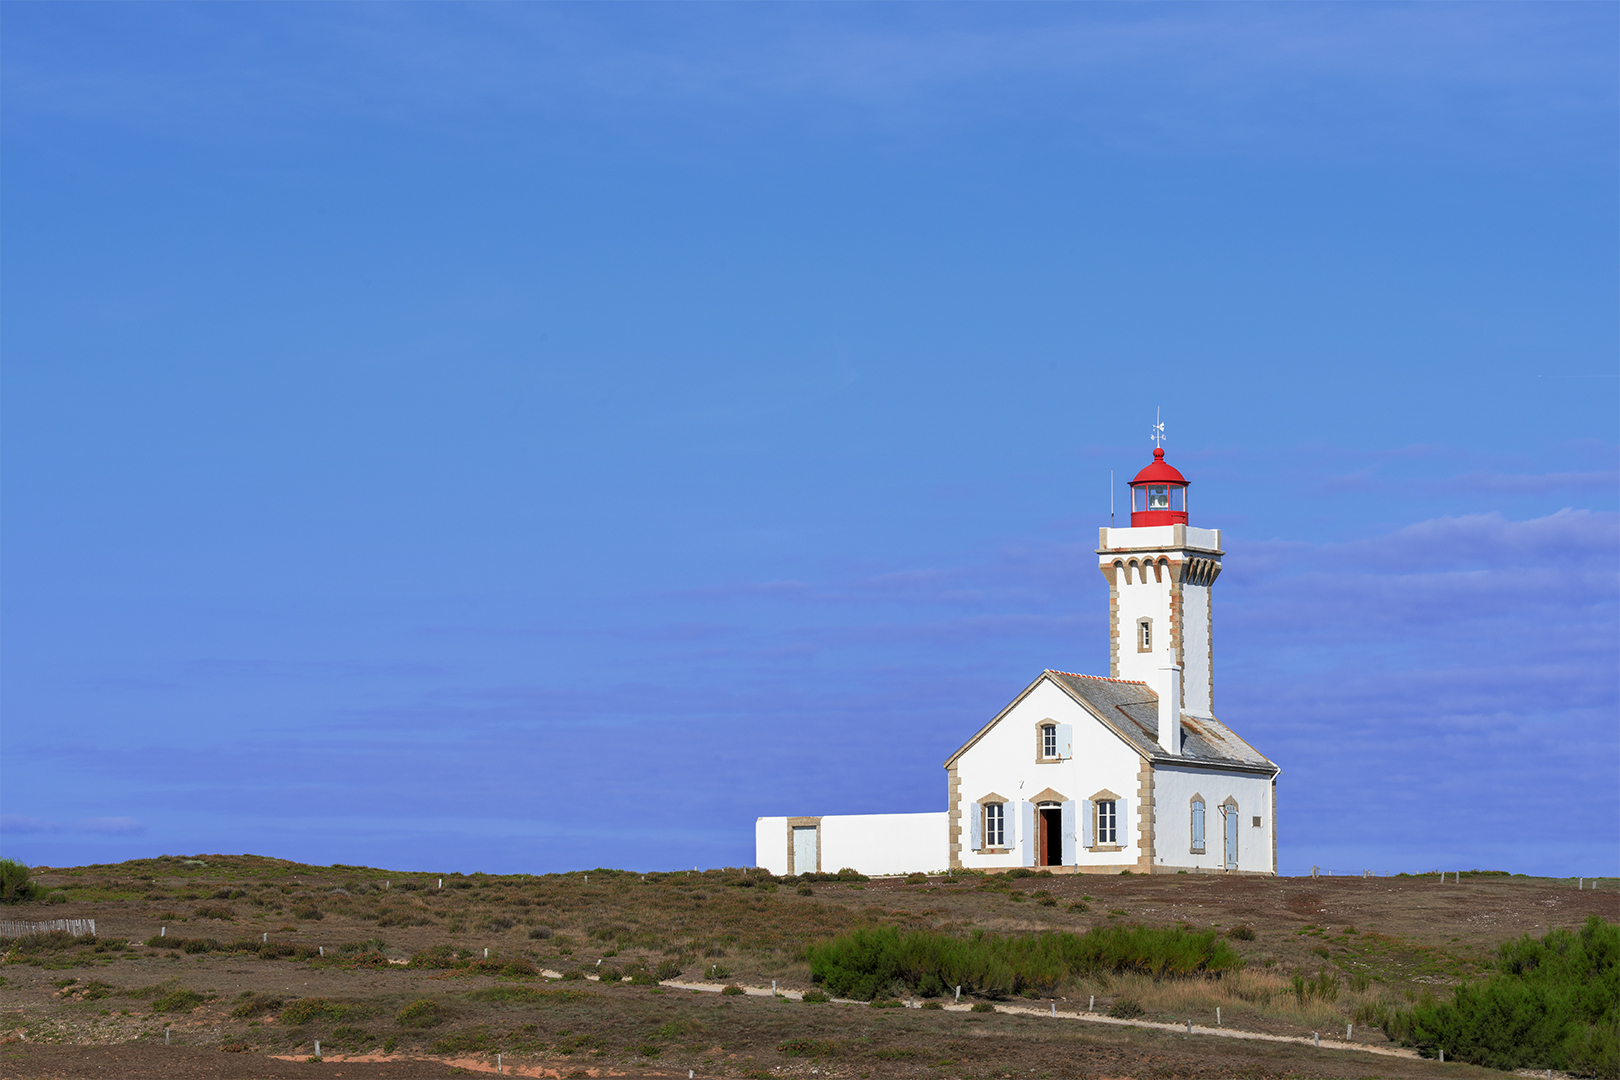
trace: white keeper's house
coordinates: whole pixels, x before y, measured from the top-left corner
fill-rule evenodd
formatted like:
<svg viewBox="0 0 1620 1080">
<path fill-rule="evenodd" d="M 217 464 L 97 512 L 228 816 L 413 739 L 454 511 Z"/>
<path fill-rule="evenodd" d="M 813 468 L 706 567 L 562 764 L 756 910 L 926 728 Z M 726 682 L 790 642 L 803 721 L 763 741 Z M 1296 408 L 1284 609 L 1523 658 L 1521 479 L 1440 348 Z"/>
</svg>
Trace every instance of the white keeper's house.
<svg viewBox="0 0 1620 1080">
<path fill-rule="evenodd" d="M 1281 769 L 1214 716 L 1211 592 L 1222 568 L 1221 531 L 1194 527 L 1188 522 L 1187 481 L 1155 448 L 1153 461 L 1132 480 L 1131 527 L 1099 529 L 1098 568 L 1109 583 L 1111 657 L 1109 678 L 1046 669 L 945 761 L 949 810 L 935 813 L 764 817 L 756 821 L 756 864 L 777 874 L 836 871 L 848 867 L 870 875 L 967 868 L 990 871 L 1043 866 L 1055 872 L 1276 874 L 1276 781 Z"/>
</svg>

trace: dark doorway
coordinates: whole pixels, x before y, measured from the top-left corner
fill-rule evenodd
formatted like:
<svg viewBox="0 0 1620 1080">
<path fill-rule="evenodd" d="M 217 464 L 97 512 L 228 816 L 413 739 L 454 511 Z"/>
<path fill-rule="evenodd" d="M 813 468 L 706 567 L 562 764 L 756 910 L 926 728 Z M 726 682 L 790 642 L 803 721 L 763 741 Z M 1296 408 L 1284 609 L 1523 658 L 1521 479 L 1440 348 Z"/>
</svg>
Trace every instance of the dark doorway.
<svg viewBox="0 0 1620 1080">
<path fill-rule="evenodd" d="M 1062 812 L 1060 807 L 1042 808 L 1038 810 L 1040 822 L 1039 827 L 1039 866 L 1055 866 L 1062 865 L 1063 854 L 1062 831 Z"/>
</svg>

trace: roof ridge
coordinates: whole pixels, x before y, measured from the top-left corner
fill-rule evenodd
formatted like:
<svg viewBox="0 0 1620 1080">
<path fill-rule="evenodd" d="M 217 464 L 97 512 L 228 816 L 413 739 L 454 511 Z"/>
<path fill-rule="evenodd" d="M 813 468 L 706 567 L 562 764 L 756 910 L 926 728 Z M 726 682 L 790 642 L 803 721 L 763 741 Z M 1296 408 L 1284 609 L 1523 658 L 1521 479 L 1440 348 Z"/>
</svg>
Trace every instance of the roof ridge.
<svg viewBox="0 0 1620 1080">
<path fill-rule="evenodd" d="M 1148 684 L 1143 680 L 1130 680 L 1063 671 L 1055 669 L 1047 669 L 1050 673 L 1065 676 L 1092 679 L 1100 681 L 1106 681 L 1146 686 Z"/>
</svg>

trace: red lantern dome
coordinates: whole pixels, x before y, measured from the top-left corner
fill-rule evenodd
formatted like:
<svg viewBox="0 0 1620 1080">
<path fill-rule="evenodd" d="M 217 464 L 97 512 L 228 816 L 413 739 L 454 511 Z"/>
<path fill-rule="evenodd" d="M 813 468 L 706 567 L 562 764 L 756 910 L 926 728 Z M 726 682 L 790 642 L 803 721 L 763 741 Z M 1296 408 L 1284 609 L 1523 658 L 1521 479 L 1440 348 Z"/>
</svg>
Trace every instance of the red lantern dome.
<svg viewBox="0 0 1620 1080">
<path fill-rule="evenodd" d="M 1132 494 L 1131 527 L 1140 527 L 1188 523 L 1187 490 L 1189 483 L 1176 469 L 1164 461 L 1163 448 L 1154 448 L 1154 461 L 1138 473 L 1130 483 Z"/>
</svg>

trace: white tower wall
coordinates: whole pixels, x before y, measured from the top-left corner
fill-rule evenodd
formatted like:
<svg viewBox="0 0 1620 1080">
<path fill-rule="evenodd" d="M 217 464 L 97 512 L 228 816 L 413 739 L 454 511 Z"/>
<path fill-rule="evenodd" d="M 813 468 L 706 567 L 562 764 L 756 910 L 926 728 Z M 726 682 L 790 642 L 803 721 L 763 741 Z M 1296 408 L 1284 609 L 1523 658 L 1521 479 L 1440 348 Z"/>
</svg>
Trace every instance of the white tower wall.
<svg viewBox="0 0 1620 1080">
<path fill-rule="evenodd" d="M 1140 680 L 1157 689 L 1162 669 L 1173 664 L 1182 668 L 1182 707 L 1187 714 L 1213 716 L 1212 611 L 1211 587 L 1221 567 L 1220 532 L 1180 524 L 1139 528 L 1102 528 L 1099 539 L 1099 568 L 1110 583 L 1111 639 L 1111 676 L 1116 678 Z M 1147 649 L 1142 648 L 1140 626 L 1145 618 L 1152 632 Z"/>
</svg>

